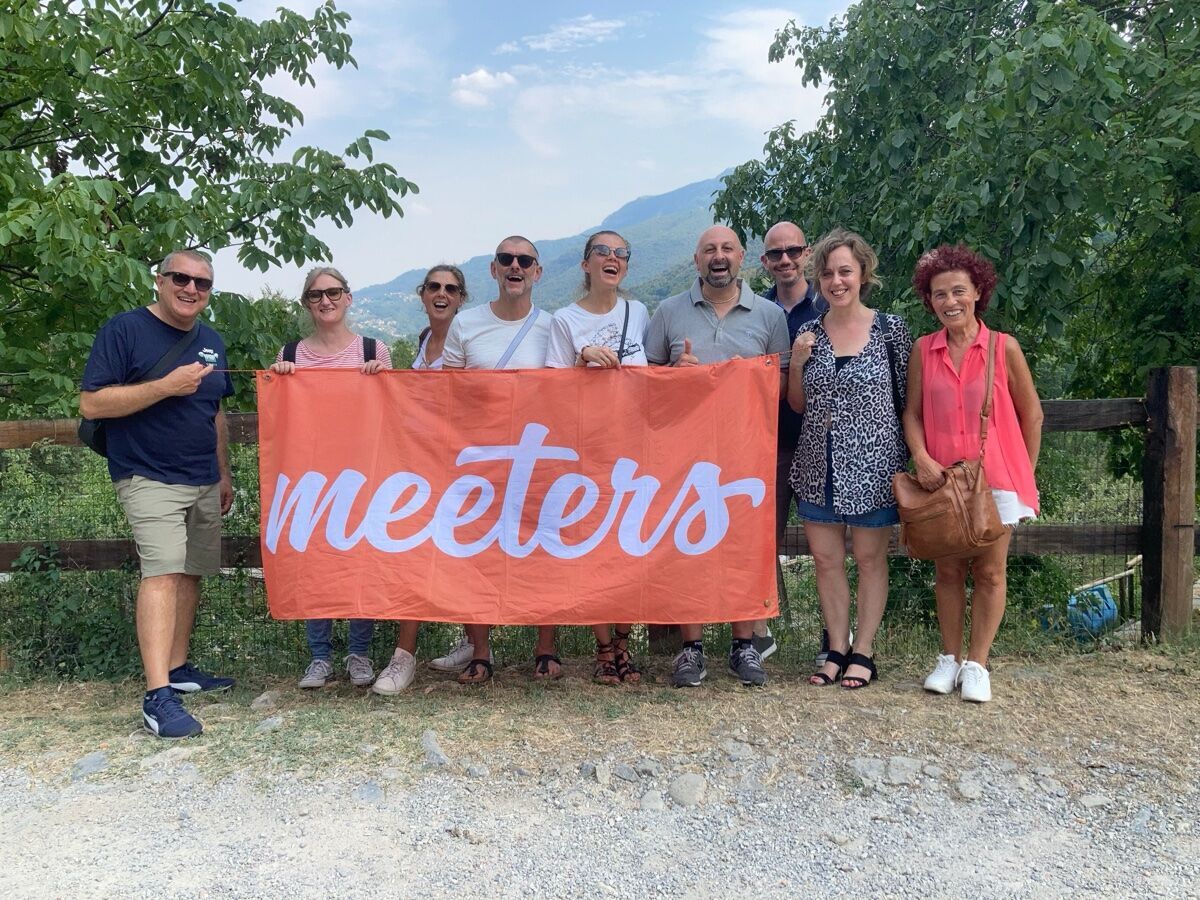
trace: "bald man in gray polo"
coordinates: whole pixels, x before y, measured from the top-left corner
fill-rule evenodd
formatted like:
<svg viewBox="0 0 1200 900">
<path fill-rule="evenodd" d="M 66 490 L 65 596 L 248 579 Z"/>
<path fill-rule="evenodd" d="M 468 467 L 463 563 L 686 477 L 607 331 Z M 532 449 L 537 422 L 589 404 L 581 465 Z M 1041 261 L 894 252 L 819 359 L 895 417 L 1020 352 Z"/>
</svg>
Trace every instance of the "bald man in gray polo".
<svg viewBox="0 0 1200 900">
<path fill-rule="evenodd" d="M 790 346 L 786 316 L 779 306 L 757 295 L 738 277 L 745 253 L 738 236 L 726 226 L 712 226 L 699 237 L 694 258 L 699 276 L 687 291 L 664 300 L 653 315 L 645 342 L 646 356 L 652 365 L 691 366 L 720 362 L 735 357 L 750 357 L 787 352 Z M 745 685 L 764 685 L 767 678 L 760 653 L 753 644 L 753 621 L 731 623 L 733 636 L 729 664 L 730 671 Z M 683 648 L 675 658 L 672 682 L 676 687 L 698 686 L 707 674 L 702 644 L 703 624 L 682 625 Z"/>
</svg>

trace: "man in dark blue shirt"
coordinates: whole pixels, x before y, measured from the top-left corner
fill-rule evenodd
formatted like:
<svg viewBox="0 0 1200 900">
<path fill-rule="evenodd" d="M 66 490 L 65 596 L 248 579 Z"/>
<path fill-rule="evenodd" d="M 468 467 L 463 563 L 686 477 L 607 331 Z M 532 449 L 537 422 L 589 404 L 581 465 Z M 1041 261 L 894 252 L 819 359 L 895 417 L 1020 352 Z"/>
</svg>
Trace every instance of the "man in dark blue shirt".
<svg viewBox="0 0 1200 900">
<path fill-rule="evenodd" d="M 233 392 L 221 337 L 199 319 L 209 302 L 214 277 L 210 261 L 196 251 L 180 250 L 165 257 L 156 276 L 157 302 L 113 316 L 97 333 L 81 383 L 80 412 L 85 418 L 104 420 L 109 471 L 137 546 L 142 571 L 137 603 L 137 633 L 148 687 L 142 703 L 145 728 L 160 737 L 185 737 L 201 733 L 202 725 L 179 703 L 178 692 L 228 689 L 234 680 L 211 676 L 188 663 L 188 648 L 198 602 L 200 576 L 218 574 L 221 560 L 220 518 L 232 507 L 233 493 L 227 454 L 227 428 L 220 401 Z M 149 378 L 165 359 L 174 358 L 162 377 Z"/>
<path fill-rule="evenodd" d="M 828 308 L 815 283 L 807 281 L 805 269 L 810 252 L 802 230 L 792 222 L 783 221 L 771 226 L 764 238 L 764 252 L 760 257 L 761 264 L 775 283 L 763 296 L 778 305 L 786 314 L 789 334 L 789 348 L 803 324 L 816 318 Z M 801 416 L 789 407 L 785 391 L 780 400 L 776 484 L 776 540 L 781 542 L 788 521 L 794 492 L 788 478 L 799 435 Z M 755 645 L 765 659 L 778 647 L 764 619 L 755 624 Z M 778 592 L 781 604 L 788 602 L 781 567 L 777 565 Z M 827 649 L 823 638 L 822 649 Z"/>
</svg>

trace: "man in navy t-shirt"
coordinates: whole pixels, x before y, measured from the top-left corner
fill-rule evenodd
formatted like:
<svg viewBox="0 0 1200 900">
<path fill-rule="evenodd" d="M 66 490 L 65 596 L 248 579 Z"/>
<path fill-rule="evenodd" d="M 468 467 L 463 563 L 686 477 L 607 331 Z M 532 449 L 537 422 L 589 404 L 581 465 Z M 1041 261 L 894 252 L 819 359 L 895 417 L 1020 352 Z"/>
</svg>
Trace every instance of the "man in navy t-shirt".
<svg viewBox="0 0 1200 900">
<path fill-rule="evenodd" d="M 769 228 L 764 238 L 764 252 L 759 259 L 774 283 L 764 296 L 778 305 L 786 314 L 790 341 L 794 341 L 801 326 L 823 314 L 829 306 L 821 296 L 817 284 L 806 279 L 805 269 L 811 252 L 802 230 L 794 222 L 782 221 Z M 776 483 L 776 532 L 777 542 L 782 540 L 789 516 L 794 492 L 789 481 L 789 475 L 799 435 L 801 417 L 788 406 L 785 389 L 780 399 Z M 755 623 L 754 643 L 765 659 L 776 650 L 776 644 L 765 621 Z M 787 596 L 781 568 L 776 568 L 780 602 L 787 603 Z M 822 637 L 822 653 L 828 650 L 827 637 Z M 825 662 L 821 658 L 818 667 Z"/>
<path fill-rule="evenodd" d="M 175 738 L 199 734 L 203 726 L 182 707 L 177 692 L 227 689 L 234 679 L 213 677 L 188 662 L 188 648 L 199 598 L 199 577 L 218 573 L 221 560 L 220 518 L 232 507 L 233 493 L 227 454 L 227 428 L 220 401 L 233 392 L 221 336 L 199 319 L 210 299 L 214 273 L 209 259 L 196 251 L 179 250 L 165 257 L 156 276 L 157 302 L 113 316 L 97 333 L 81 383 L 80 412 L 86 418 L 104 420 L 109 471 L 137 545 L 141 568 L 137 605 L 137 632 L 147 683 L 142 712 L 146 728 L 158 736 Z M 164 376 L 148 379 L 165 356 L 176 356 Z"/>
</svg>

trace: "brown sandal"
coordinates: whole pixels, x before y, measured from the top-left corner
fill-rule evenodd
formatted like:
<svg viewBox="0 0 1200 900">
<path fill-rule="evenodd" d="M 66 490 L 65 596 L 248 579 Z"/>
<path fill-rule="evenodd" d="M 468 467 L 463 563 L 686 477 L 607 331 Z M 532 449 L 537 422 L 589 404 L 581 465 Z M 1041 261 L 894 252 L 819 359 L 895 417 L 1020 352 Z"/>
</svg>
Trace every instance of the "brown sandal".
<svg viewBox="0 0 1200 900">
<path fill-rule="evenodd" d="M 640 683 L 641 677 L 641 672 L 634 662 L 628 650 L 628 643 L 630 632 L 621 632 L 614 629 L 613 646 L 615 650 L 614 655 L 614 664 L 616 672 L 621 682 Z"/>
<path fill-rule="evenodd" d="M 615 662 L 614 644 L 611 642 L 603 644 L 597 642 L 596 649 L 595 668 L 593 674 L 593 681 L 599 684 L 610 685 L 619 684 L 621 680 L 619 672 Z"/>
</svg>

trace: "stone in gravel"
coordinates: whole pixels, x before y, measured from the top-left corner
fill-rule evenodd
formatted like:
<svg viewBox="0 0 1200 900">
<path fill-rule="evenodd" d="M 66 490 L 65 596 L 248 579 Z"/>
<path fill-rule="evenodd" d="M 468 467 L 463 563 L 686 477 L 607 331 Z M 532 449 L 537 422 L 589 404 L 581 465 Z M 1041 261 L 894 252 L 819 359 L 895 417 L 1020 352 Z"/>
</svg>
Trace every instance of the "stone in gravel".
<svg viewBox="0 0 1200 900">
<path fill-rule="evenodd" d="M 616 777 L 628 782 L 634 783 L 639 780 L 637 773 L 633 768 L 626 764 L 618 764 L 613 767 L 613 773 Z"/>
<path fill-rule="evenodd" d="M 998 762 L 995 767 L 996 771 L 1005 774 L 1011 774 L 1016 772 L 1019 768 L 1017 764 L 1010 760 L 1003 760 Z"/>
<path fill-rule="evenodd" d="M 464 826 L 457 824 L 446 829 L 449 834 L 455 837 L 466 840 L 471 844 L 476 845 L 484 843 L 485 839 L 482 835 Z"/>
<path fill-rule="evenodd" d="M 596 772 L 596 764 L 590 761 L 583 761 L 579 767 L 579 773 L 582 777 L 587 778 L 593 777 Z"/>
<path fill-rule="evenodd" d="M 923 773 L 927 776 L 934 779 L 940 779 L 944 773 L 943 769 L 933 764 L 925 764 L 922 768 Z"/>
<path fill-rule="evenodd" d="M 1018 774 L 1013 779 L 1013 784 L 1021 790 L 1028 792 L 1034 790 L 1035 786 L 1034 782 L 1028 775 L 1022 774 Z"/>
<path fill-rule="evenodd" d="M 402 771 L 396 767 L 385 767 L 380 770 L 380 777 L 388 781 L 394 781 L 399 780 L 402 776 Z"/>
<path fill-rule="evenodd" d="M 1111 801 L 1109 797 L 1099 794 L 1087 794 L 1081 798 L 1080 803 L 1085 809 L 1092 810 L 1098 809 L 1110 805 Z"/>
<path fill-rule="evenodd" d="M 467 770 L 467 775 L 472 778 L 483 779 L 490 777 L 490 769 L 485 765 L 476 764 L 474 765 L 470 765 Z"/>
<path fill-rule="evenodd" d="M 1065 797 L 1068 793 L 1065 785 L 1053 778 L 1043 777 L 1038 780 L 1038 786 L 1046 793 L 1056 797 Z"/>
<path fill-rule="evenodd" d="M 655 759 L 647 757 L 639 760 L 635 763 L 635 770 L 641 775 L 651 777 L 656 777 L 660 775 L 664 772 L 664 767 Z"/>
<path fill-rule="evenodd" d="M 907 757 L 893 756 L 888 761 L 884 782 L 890 785 L 915 785 L 920 783 L 921 761 Z"/>
<path fill-rule="evenodd" d="M 594 771 L 595 780 L 602 786 L 608 786 L 612 778 L 612 767 L 607 763 L 601 762 L 595 764 Z"/>
<path fill-rule="evenodd" d="M 839 832 L 834 832 L 828 836 L 830 841 L 837 846 L 844 846 L 850 842 L 850 838 L 849 835 Z"/>
<path fill-rule="evenodd" d="M 696 805 L 703 800 L 707 786 L 707 782 L 703 776 L 695 773 L 686 773 L 676 777 L 672 782 L 669 789 L 670 796 L 677 803 L 682 806 L 688 807 Z"/>
<path fill-rule="evenodd" d="M 981 784 L 972 776 L 965 775 L 959 778 L 957 785 L 957 790 L 961 797 L 968 800 L 978 800 L 982 798 L 983 794 L 983 789 Z"/>
<path fill-rule="evenodd" d="M 283 723 L 283 717 L 277 715 L 262 720 L 255 729 L 255 733 L 267 733 L 275 731 L 282 727 Z"/>
<path fill-rule="evenodd" d="M 431 768 L 445 768 L 452 765 L 451 761 L 441 748 L 435 731 L 429 728 L 421 735 L 421 745 L 425 752 L 425 764 Z"/>
<path fill-rule="evenodd" d="M 885 764 L 883 760 L 871 758 L 856 758 L 850 761 L 850 766 L 866 788 L 876 788 L 883 782 L 885 774 Z"/>
<path fill-rule="evenodd" d="M 275 709 L 280 703 L 282 696 L 279 691 L 269 690 L 262 693 L 251 702 L 250 707 L 255 710 L 266 710 Z"/>
<path fill-rule="evenodd" d="M 662 812 L 665 808 L 665 802 L 662 793 L 656 790 L 652 790 L 646 792 L 641 798 L 639 804 L 641 810 L 648 812 Z"/>
<path fill-rule="evenodd" d="M 748 772 L 741 778 L 736 789 L 738 793 L 753 794 L 765 792 L 768 788 L 758 778 Z"/>
<path fill-rule="evenodd" d="M 1050 767 L 1043 766 L 1034 768 L 1034 774 L 1041 777 L 1053 777 L 1056 773 L 1054 769 Z"/>
<path fill-rule="evenodd" d="M 146 757 L 139 761 L 139 768 L 143 771 L 154 769 L 168 770 L 198 753 L 198 748 L 194 747 L 175 746 L 168 749 Z"/>
<path fill-rule="evenodd" d="M 71 781 L 77 781 L 104 770 L 108 767 L 108 757 L 104 751 L 97 750 L 89 753 L 77 760 L 72 770 Z"/>
<path fill-rule="evenodd" d="M 384 802 L 385 797 L 385 793 L 382 787 L 373 781 L 368 781 L 354 789 L 352 796 L 354 800 L 361 803 L 373 805 L 378 805 Z"/>
<path fill-rule="evenodd" d="M 720 747 L 728 756 L 729 760 L 734 762 L 743 761 L 754 757 L 755 753 L 752 747 L 744 742 L 727 738 L 721 742 Z"/>
<path fill-rule="evenodd" d="M 516 777 L 529 777 L 531 773 L 523 767 L 515 765 L 509 766 L 509 772 Z"/>
</svg>

